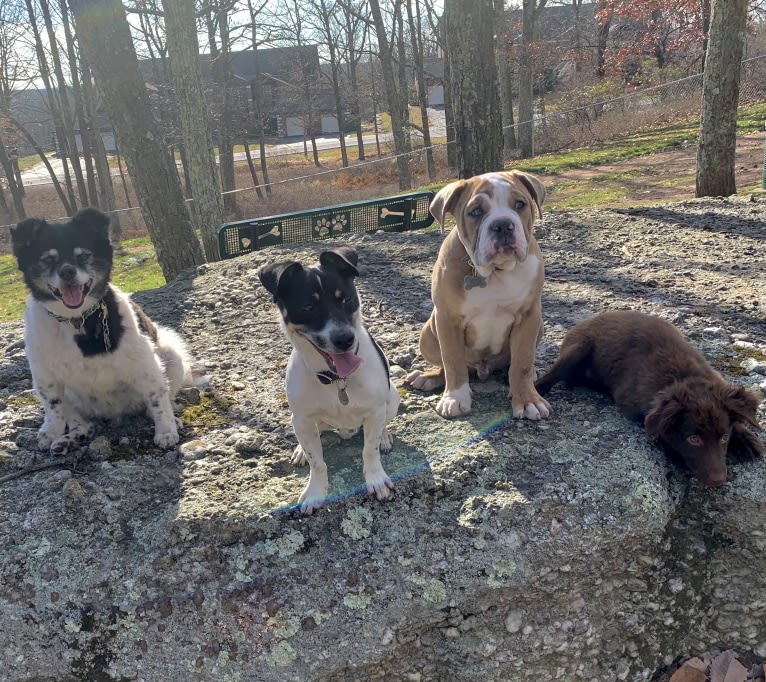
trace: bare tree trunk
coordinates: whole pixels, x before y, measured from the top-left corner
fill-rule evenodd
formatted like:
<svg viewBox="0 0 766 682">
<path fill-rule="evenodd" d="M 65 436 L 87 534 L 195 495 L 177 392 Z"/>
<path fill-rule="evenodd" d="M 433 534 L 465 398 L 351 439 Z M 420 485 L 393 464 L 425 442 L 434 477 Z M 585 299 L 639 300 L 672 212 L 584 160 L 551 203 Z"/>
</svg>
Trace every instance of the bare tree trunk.
<svg viewBox="0 0 766 682">
<path fill-rule="evenodd" d="M 89 118 L 85 116 L 85 112 L 76 53 L 69 20 L 69 10 L 66 0 L 59 0 L 59 5 L 65 37 L 72 90 L 74 109 L 80 133 L 83 160 L 85 165 L 88 200 L 89 205 L 100 207 L 93 164 L 92 137 L 93 132 L 89 122 Z M 75 141 L 75 151 L 77 151 L 76 140 Z M 78 162 L 79 168 L 79 156 L 77 156 Z"/>
<path fill-rule="evenodd" d="M 489 37 L 493 35 L 495 12 L 492 0 L 445 0 L 445 15 L 447 42 L 447 56 L 450 66 L 452 104 L 454 112 L 459 177 L 464 178 L 490 171 L 503 170 L 502 152 L 503 142 L 494 43 Z M 483 40 L 477 41 L 475 36 L 483 36 Z"/>
<path fill-rule="evenodd" d="M 217 79 L 222 89 L 223 99 L 219 124 L 219 133 L 218 137 L 220 178 L 223 192 L 223 204 L 225 213 L 238 213 L 236 198 L 236 194 L 232 193 L 236 186 L 234 160 L 232 122 L 232 75 L 230 49 L 231 51 L 228 17 L 229 6 L 221 1 L 215 10 L 220 40 L 220 46 L 216 63 Z M 211 55 L 215 43 L 211 39 Z"/>
<path fill-rule="evenodd" d="M 49 175 L 66 214 L 71 215 L 73 211 L 68 202 L 57 176 L 48 159 L 44 151 L 39 145 L 25 126 L 9 113 L 5 111 L 4 115 L 15 128 L 22 134 L 29 144 L 33 147 L 48 171 Z"/>
<path fill-rule="evenodd" d="M 224 213 L 208 120 L 208 112 L 202 82 L 194 5 L 186 0 L 162 0 L 165 16 L 166 38 L 176 96 L 182 135 L 193 205 L 193 214 L 196 218 L 207 261 L 219 260 L 217 233 L 217 228 L 224 223 Z"/>
<path fill-rule="evenodd" d="M 31 0 L 25 0 L 28 15 L 34 41 L 40 76 L 45 88 L 48 105 L 53 120 L 56 140 L 57 152 L 64 152 L 62 162 L 65 186 L 67 190 L 68 202 L 74 212 L 77 207 L 77 201 L 75 196 L 67 159 L 67 144 L 61 110 L 55 97 L 46 55 L 37 25 L 37 21 Z"/>
<path fill-rule="evenodd" d="M 112 241 L 117 249 L 121 249 L 122 229 L 119 213 L 116 212 L 116 200 L 105 145 L 101 133 L 96 124 L 96 98 L 91 78 L 90 67 L 80 54 L 80 62 L 82 69 L 83 96 L 85 111 L 89 129 L 94 132 L 92 140 L 98 186 L 99 204 L 103 210 L 111 212 L 110 232 Z"/>
<path fill-rule="evenodd" d="M 80 201 L 82 206 L 87 206 L 89 202 L 81 165 L 79 159 L 79 153 L 74 133 L 74 122 L 72 116 L 72 111 L 67 90 L 68 86 L 63 74 L 56 36 L 52 21 L 48 0 L 37 0 L 41 9 L 49 40 L 48 48 L 50 52 L 58 85 L 57 93 L 60 102 L 63 121 L 63 131 L 67 152 L 67 158 L 71 164 L 75 177 Z"/>
<path fill-rule="evenodd" d="M 120 0 L 99 0 L 97 12 L 93 12 L 93 0 L 71 0 L 79 42 L 104 97 L 104 103 L 116 130 L 121 149 L 125 153 L 132 180 L 159 263 L 166 279 L 171 280 L 185 269 L 204 262 L 204 257 L 190 221 L 178 179 L 163 145 L 157 124 L 152 116 L 144 81 L 141 76 L 128 22 Z"/>
<path fill-rule="evenodd" d="M 419 5 L 416 4 L 417 17 L 413 16 L 412 0 L 407 0 L 407 8 L 417 85 L 418 95 L 422 124 L 423 143 L 425 147 L 427 169 L 429 180 L 433 181 L 436 177 L 436 171 L 431 140 L 428 113 L 428 100 L 424 70 L 424 59 L 422 45 L 422 26 Z"/>
<path fill-rule="evenodd" d="M 330 68 L 330 78 L 337 121 L 339 129 L 338 133 L 341 156 L 342 166 L 347 168 L 349 164 L 345 140 L 345 122 L 344 105 L 340 83 L 340 69 L 336 35 L 333 34 L 331 22 L 332 20 L 331 13 L 337 11 L 334 7 L 328 7 L 325 0 L 318 0 L 316 7 L 324 34 L 324 46 L 327 50 Z"/>
<path fill-rule="evenodd" d="M 523 15 L 522 38 L 519 71 L 519 143 L 522 157 L 528 158 L 534 155 L 534 94 L 533 90 L 534 76 L 534 66 L 531 51 L 536 35 L 536 26 L 538 13 L 544 6 L 547 0 L 523 0 Z"/>
<path fill-rule="evenodd" d="M 258 198 L 262 201 L 264 200 L 264 196 L 260 186 L 256 167 L 253 161 L 249 144 L 246 138 L 243 142 L 246 158 L 251 175 L 256 191 Z"/>
<path fill-rule="evenodd" d="M 271 187 L 269 183 L 269 178 L 266 153 L 265 129 L 262 110 L 259 63 L 257 30 L 258 26 L 257 17 L 258 12 L 253 5 L 252 0 L 248 0 L 248 6 L 251 22 L 251 45 L 253 52 L 254 79 L 251 83 L 251 96 L 254 110 L 259 147 L 259 157 L 263 179 L 267 196 L 271 196 Z M 264 199 L 263 195 L 257 181 L 256 173 L 256 190 L 260 200 Z M 249 149 L 246 145 L 246 152 L 249 164 L 253 164 L 249 155 Z M 251 174 L 254 173 L 254 167 L 250 165 Z"/>
<path fill-rule="evenodd" d="M 406 155 L 407 149 L 407 143 L 401 111 L 401 103 L 397 80 L 394 73 L 393 51 L 387 36 L 386 29 L 378 0 L 369 0 L 370 9 L 372 13 L 379 49 L 379 55 L 390 113 L 399 179 L 399 189 L 411 189 L 411 178 L 409 164 L 409 159 Z M 400 0 L 396 1 L 396 10 L 400 12 L 401 8 Z"/>
<path fill-rule="evenodd" d="M 4 170 L 13 202 L 15 212 L 18 220 L 25 220 L 26 214 L 21 191 L 17 184 L 10 159 L 8 155 L 6 146 L 4 140 L 0 136 L 0 166 Z"/>
<path fill-rule="evenodd" d="M 744 47 L 748 0 L 714 0 L 713 4 L 709 38 L 703 78 L 703 88 L 700 133 L 697 157 L 696 196 L 728 196 L 736 193 L 735 171 L 736 123 L 742 58 Z"/>
</svg>

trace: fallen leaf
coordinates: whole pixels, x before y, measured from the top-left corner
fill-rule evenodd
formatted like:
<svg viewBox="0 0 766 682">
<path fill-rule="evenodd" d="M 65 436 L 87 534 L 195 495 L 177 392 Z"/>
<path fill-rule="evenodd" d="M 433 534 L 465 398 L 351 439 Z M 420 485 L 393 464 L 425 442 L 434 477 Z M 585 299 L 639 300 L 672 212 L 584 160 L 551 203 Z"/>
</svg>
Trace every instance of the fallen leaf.
<svg viewBox="0 0 766 682">
<path fill-rule="evenodd" d="M 702 671 L 685 663 L 685 664 L 676 671 L 670 679 L 670 682 L 707 682 L 707 675 Z"/>
<path fill-rule="evenodd" d="M 711 663 L 710 670 L 710 682 L 747 682 L 748 672 L 746 668 L 736 659 L 736 653 L 732 650 L 727 650 L 715 657 Z"/>
<path fill-rule="evenodd" d="M 697 657 L 691 658 L 684 662 L 683 666 L 688 666 L 706 673 L 711 661 L 709 657 L 706 654 L 703 658 Z"/>
</svg>

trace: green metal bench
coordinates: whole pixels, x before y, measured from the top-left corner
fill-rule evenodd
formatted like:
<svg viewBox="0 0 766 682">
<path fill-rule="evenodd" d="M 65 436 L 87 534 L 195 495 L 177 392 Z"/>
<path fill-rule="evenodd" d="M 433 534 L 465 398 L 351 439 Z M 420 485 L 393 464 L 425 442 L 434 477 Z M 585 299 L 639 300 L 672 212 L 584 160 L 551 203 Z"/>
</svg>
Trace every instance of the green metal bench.
<svg viewBox="0 0 766 682">
<path fill-rule="evenodd" d="M 228 223 L 220 226 L 217 231 L 220 257 L 226 259 L 246 254 L 268 246 L 325 239 L 352 233 L 371 232 L 381 230 L 398 232 L 424 228 L 432 224 L 434 219 L 428 209 L 434 193 L 429 190 L 407 194 L 326 207 L 319 209 L 284 214 Z"/>
</svg>

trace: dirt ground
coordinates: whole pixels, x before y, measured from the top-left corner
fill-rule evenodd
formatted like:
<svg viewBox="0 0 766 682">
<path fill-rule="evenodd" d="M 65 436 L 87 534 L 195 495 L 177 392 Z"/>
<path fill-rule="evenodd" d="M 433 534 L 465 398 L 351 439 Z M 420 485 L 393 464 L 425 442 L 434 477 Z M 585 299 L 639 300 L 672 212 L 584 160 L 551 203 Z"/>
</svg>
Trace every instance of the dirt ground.
<svg viewBox="0 0 766 682">
<path fill-rule="evenodd" d="M 570 197 L 582 194 L 583 188 L 572 183 L 591 183 L 595 185 L 604 184 L 609 175 L 619 174 L 620 178 L 608 181 L 624 187 L 624 194 L 620 197 L 609 201 L 609 207 L 619 208 L 649 203 L 684 200 L 694 196 L 697 144 L 690 144 L 681 149 L 660 152 L 615 163 L 568 170 L 560 176 L 541 176 L 551 191 L 551 204 L 560 206 Z M 764 166 L 764 132 L 738 137 L 735 169 L 736 185 L 740 193 L 761 185 Z"/>
</svg>

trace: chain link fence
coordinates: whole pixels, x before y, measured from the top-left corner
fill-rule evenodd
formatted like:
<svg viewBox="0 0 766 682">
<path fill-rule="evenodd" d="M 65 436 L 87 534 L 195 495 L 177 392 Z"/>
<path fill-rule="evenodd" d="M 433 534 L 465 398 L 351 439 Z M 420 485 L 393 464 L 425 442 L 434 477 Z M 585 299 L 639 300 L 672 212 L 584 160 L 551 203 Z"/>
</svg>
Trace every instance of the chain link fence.
<svg viewBox="0 0 766 682">
<path fill-rule="evenodd" d="M 579 101 L 586 96 L 578 97 L 577 92 L 567 92 L 564 98 L 568 106 L 567 110 L 539 113 L 535 118 L 534 154 L 547 153 L 607 141 L 631 132 L 699 117 L 701 106 L 703 75 L 697 74 L 682 79 L 605 99 L 601 96 L 598 101 Z M 766 54 L 743 61 L 741 74 L 739 106 L 745 106 L 766 100 Z M 513 126 L 516 139 L 523 122 Z"/>
</svg>

